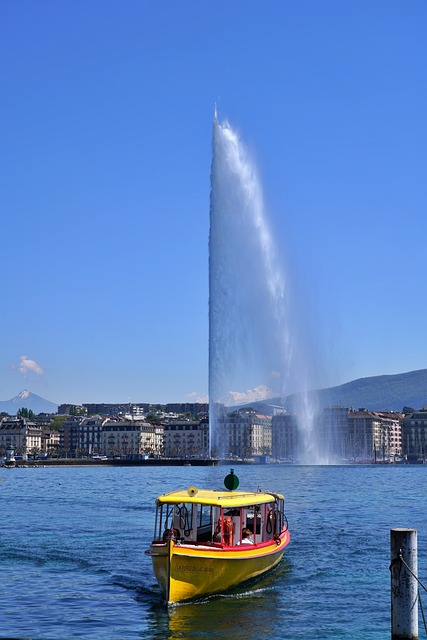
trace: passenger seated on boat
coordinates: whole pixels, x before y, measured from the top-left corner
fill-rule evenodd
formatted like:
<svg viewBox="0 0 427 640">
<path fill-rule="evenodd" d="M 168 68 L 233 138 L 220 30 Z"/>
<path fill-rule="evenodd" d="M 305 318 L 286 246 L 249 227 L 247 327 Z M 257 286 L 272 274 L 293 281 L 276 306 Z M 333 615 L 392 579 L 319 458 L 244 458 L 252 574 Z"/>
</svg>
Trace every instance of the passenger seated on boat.
<svg viewBox="0 0 427 640">
<path fill-rule="evenodd" d="M 245 527 L 242 531 L 242 540 L 241 544 L 252 544 L 254 543 L 253 539 L 253 535 L 251 530 Z M 240 544 L 240 543 L 241 542 L 237 543 Z"/>
</svg>

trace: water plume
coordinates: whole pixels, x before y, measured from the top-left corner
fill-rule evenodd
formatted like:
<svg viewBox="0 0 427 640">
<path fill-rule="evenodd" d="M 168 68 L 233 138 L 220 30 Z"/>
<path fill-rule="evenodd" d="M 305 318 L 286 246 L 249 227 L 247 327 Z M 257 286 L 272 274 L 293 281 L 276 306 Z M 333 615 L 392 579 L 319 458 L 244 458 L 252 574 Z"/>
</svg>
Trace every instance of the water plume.
<svg viewBox="0 0 427 640">
<path fill-rule="evenodd" d="M 222 457 L 228 456 L 219 418 L 226 407 L 232 405 L 236 399 L 253 398 L 255 393 L 263 393 L 265 397 L 284 396 L 293 391 L 300 391 L 299 421 L 303 453 L 312 456 L 314 423 L 313 404 L 309 402 L 308 387 L 308 374 L 297 327 L 297 314 L 291 300 L 290 282 L 269 227 L 262 187 L 255 165 L 247 149 L 227 121 L 220 122 L 215 112 L 213 123 L 210 211 L 209 264 L 209 381 L 210 455 Z"/>
</svg>

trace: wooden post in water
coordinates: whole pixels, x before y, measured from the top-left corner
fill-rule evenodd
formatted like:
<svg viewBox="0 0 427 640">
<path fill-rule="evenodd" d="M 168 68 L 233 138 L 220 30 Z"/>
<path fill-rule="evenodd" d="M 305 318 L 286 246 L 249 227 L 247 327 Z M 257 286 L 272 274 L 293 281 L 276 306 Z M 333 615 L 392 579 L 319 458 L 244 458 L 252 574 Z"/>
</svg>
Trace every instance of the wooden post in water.
<svg viewBox="0 0 427 640">
<path fill-rule="evenodd" d="M 418 582 L 402 561 L 406 563 L 414 574 L 418 576 L 417 549 L 417 531 L 413 529 L 399 528 L 390 530 L 391 552 L 391 612 L 392 640 L 418 640 Z"/>
</svg>

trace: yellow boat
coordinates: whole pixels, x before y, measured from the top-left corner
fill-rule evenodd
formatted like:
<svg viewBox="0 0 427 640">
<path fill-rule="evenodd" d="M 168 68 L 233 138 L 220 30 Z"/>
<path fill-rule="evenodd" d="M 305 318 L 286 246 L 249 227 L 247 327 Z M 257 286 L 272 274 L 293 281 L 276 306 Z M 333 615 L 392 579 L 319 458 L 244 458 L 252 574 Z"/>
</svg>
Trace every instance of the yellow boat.
<svg viewBox="0 0 427 640">
<path fill-rule="evenodd" d="M 193 487 L 164 494 L 157 498 L 154 537 L 147 554 L 151 555 L 154 572 L 168 605 L 223 591 L 264 573 L 278 564 L 290 539 L 284 508 L 284 497 L 280 494 L 267 491 L 248 492 L 236 491 L 239 481 L 232 469 L 224 482 L 228 491 L 206 490 Z"/>
</svg>

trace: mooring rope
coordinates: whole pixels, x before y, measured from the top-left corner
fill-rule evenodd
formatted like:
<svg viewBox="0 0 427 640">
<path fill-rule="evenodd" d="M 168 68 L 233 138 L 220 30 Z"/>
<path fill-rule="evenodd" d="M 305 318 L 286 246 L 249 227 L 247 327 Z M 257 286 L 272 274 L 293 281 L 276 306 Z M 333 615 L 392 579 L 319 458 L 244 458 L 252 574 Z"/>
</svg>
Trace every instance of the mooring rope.
<svg viewBox="0 0 427 640">
<path fill-rule="evenodd" d="M 425 616 L 420 593 L 420 591 L 418 588 L 418 599 L 422 616 L 424 627 L 427 635 L 427 628 Z"/>
<path fill-rule="evenodd" d="M 399 552 L 397 560 L 401 560 L 400 561 L 407 569 L 410 573 L 416 580 L 421 587 L 427 592 L 426 586 L 422 583 L 418 577 L 412 570 L 403 558 L 403 554 Z M 418 600 L 420 605 L 420 609 L 426 634 L 427 634 L 427 626 L 425 617 L 421 597 L 420 591 L 419 587 L 417 591 L 418 593 Z M 390 568 L 391 570 L 391 565 Z"/>
<path fill-rule="evenodd" d="M 403 556 L 400 552 L 398 555 L 398 559 L 401 561 L 411 574 L 417 581 L 422 588 L 427 592 L 427 588 L 419 579 L 417 575 L 416 575 L 405 561 L 403 558 Z"/>
</svg>

